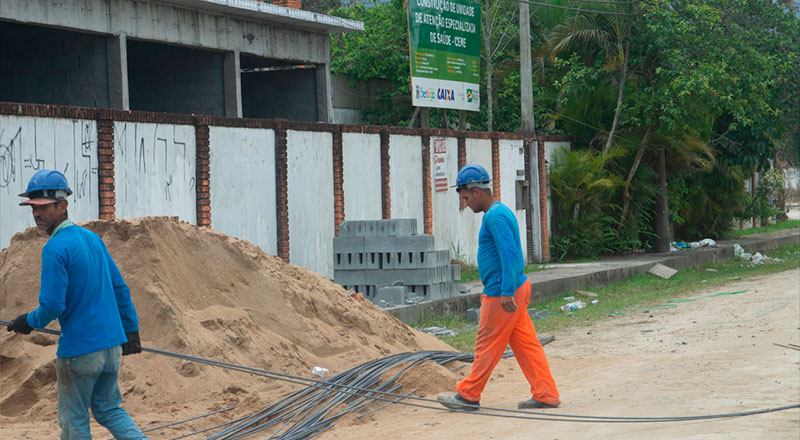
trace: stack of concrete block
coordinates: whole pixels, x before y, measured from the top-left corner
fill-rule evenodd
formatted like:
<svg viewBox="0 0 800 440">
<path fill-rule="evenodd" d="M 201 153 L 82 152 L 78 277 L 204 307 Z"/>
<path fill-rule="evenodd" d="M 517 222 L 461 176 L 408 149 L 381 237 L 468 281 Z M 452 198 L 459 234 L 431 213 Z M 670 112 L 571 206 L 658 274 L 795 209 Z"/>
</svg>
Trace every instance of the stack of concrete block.
<svg viewBox="0 0 800 440">
<path fill-rule="evenodd" d="M 416 303 L 450 297 L 454 291 L 456 282 L 460 279 L 460 266 L 451 264 L 449 250 L 435 250 L 434 237 L 430 235 L 417 235 L 417 219 L 392 219 L 388 220 L 374 220 L 344 221 L 339 228 L 339 236 L 334 239 L 334 281 L 349 289 L 355 290 L 380 306 L 387 307 Z"/>
</svg>

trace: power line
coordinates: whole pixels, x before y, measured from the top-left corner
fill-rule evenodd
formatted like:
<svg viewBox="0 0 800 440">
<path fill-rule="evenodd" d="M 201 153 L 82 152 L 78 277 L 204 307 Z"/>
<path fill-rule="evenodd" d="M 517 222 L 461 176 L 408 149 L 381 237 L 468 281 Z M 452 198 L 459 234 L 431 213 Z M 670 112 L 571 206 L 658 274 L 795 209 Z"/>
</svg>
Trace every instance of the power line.
<svg viewBox="0 0 800 440">
<path fill-rule="evenodd" d="M 526 3 L 530 5 L 560 9 L 567 10 L 590 13 L 594 13 L 604 15 L 627 16 L 632 16 L 635 14 L 619 12 L 611 11 L 602 11 L 593 9 L 589 9 L 570 7 L 537 2 L 528 0 L 516 0 L 517 2 L 522 3 Z"/>
</svg>

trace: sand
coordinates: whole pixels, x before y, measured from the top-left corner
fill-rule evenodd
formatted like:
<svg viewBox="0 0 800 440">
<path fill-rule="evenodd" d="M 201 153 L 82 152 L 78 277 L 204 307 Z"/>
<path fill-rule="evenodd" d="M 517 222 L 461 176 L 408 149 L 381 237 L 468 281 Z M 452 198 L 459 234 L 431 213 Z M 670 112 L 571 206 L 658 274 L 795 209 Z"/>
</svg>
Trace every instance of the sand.
<svg viewBox="0 0 800 440">
<path fill-rule="evenodd" d="M 416 331 L 318 274 L 287 264 L 250 243 L 166 217 L 147 217 L 133 220 L 95 221 L 82 225 L 101 235 L 128 284 L 139 316 L 142 342 L 145 346 L 308 377 L 314 366 L 324 366 L 334 374 L 366 361 L 394 353 L 418 350 L 453 350 L 434 337 Z M 148 353 L 124 357 L 120 375 L 125 407 L 143 428 L 233 405 L 248 408 L 262 407 L 295 389 L 295 385 Z M 22 335 L 10 334 L 0 328 L 0 438 L 53 438 L 57 437 L 55 370 L 56 337 L 42 334 Z M 36 307 L 41 266 L 41 249 L 46 241 L 46 235 L 32 228 L 14 236 L 9 246 L 0 253 L 0 319 L 9 320 Z M 431 366 L 421 382 L 440 385 L 456 379 L 446 368 Z M 59 329 L 56 322 L 49 327 Z"/>
</svg>

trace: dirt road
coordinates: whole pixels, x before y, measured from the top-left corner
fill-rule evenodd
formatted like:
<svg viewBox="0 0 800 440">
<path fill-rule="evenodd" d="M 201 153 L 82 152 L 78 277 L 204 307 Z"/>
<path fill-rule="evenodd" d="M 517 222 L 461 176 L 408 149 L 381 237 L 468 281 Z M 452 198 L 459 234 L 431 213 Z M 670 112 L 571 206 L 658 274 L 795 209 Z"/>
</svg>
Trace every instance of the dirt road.
<svg viewBox="0 0 800 440">
<path fill-rule="evenodd" d="M 682 416 L 734 412 L 800 403 L 800 351 L 778 347 L 772 343 L 800 344 L 800 268 L 777 274 L 698 289 L 692 296 L 747 290 L 740 294 L 677 303 L 675 308 L 632 313 L 558 335 L 556 341 L 546 347 L 554 376 L 559 386 L 563 403 L 554 413 L 617 416 Z M 504 419 L 434 411 L 395 405 L 377 413 L 360 425 L 340 426 L 319 438 L 324 439 L 560 439 L 800 439 L 800 409 L 733 419 L 655 424 L 584 424 Z M 517 401 L 526 398 L 528 387 L 514 359 L 501 361 L 482 398 L 482 405 L 515 409 Z"/>
</svg>

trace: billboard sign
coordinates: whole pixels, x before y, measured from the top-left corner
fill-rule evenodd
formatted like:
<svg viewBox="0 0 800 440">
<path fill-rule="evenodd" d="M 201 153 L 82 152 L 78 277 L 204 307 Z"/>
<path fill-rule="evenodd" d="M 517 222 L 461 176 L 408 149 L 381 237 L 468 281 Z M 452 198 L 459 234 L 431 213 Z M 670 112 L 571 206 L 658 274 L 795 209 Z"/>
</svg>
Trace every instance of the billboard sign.
<svg viewBox="0 0 800 440">
<path fill-rule="evenodd" d="M 479 111 L 480 103 L 480 4 L 466 0 L 407 0 L 408 12 L 412 102 L 413 106 Z"/>
</svg>

